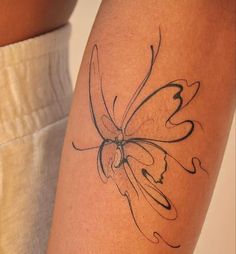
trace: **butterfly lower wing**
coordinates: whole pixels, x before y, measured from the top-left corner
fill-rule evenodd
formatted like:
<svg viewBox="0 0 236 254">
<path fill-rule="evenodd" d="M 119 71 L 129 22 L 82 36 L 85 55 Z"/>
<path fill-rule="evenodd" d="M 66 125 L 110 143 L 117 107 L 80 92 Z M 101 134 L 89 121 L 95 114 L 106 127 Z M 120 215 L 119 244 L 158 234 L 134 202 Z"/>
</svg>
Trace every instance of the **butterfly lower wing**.
<svg viewBox="0 0 236 254">
<path fill-rule="evenodd" d="M 175 219 L 177 215 L 174 207 L 170 200 L 166 196 L 160 189 L 161 185 L 164 181 L 165 173 L 167 172 L 168 168 L 166 157 L 167 156 L 166 152 L 156 145 L 148 142 L 140 141 L 131 141 L 125 145 L 125 155 L 127 159 L 127 162 L 129 169 L 141 192 L 148 204 L 162 217 L 166 219 L 171 220 Z M 147 157 L 151 157 L 148 162 Z"/>
<path fill-rule="evenodd" d="M 177 217 L 177 212 L 175 208 L 171 202 L 164 193 L 160 191 L 157 187 L 150 185 L 144 185 L 137 180 L 133 175 L 133 170 L 131 165 L 125 164 L 124 166 L 126 173 L 134 184 L 132 185 L 137 189 L 137 194 L 128 191 L 124 192 L 124 196 L 126 196 L 132 216 L 136 226 L 145 238 L 154 243 L 159 243 L 161 240 L 170 247 L 179 249 L 180 245 L 172 243 L 172 240 L 166 238 L 165 234 L 164 236 L 165 227 L 158 226 L 160 221 L 160 225 L 164 225 L 162 220 L 175 220 Z"/>
<path fill-rule="evenodd" d="M 158 89 L 151 94 L 140 104 L 137 107 L 129 116 L 123 127 L 126 139 L 137 138 L 155 140 L 161 142 L 175 142 L 183 140 L 191 134 L 194 128 L 194 122 L 190 120 L 187 120 L 176 122 L 174 120 L 175 115 L 191 102 L 196 95 L 199 89 L 199 82 L 193 83 L 192 85 L 188 85 L 186 80 L 176 80 Z"/>
<path fill-rule="evenodd" d="M 167 169 L 164 152 L 156 147 L 140 142 L 132 142 L 124 144 L 124 157 L 120 158 L 122 163 L 117 166 L 117 145 L 112 142 L 103 142 L 98 153 L 98 171 L 104 183 L 109 179 L 113 181 L 121 195 L 126 198 L 132 216 L 135 224 L 144 237 L 157 244 L 161 239 L 168 244 L 170 244 L 160 235 L 162 235 L 158 227 L 158 220 L 174 220 L 177 216 L 177 212 L 173 204 L 168 198 L 158 187 L 158 183 L 160 184 L 163 180 L 163 176 Z M 151 223 L 152 220 L 155 223 Z"/>
</svg>

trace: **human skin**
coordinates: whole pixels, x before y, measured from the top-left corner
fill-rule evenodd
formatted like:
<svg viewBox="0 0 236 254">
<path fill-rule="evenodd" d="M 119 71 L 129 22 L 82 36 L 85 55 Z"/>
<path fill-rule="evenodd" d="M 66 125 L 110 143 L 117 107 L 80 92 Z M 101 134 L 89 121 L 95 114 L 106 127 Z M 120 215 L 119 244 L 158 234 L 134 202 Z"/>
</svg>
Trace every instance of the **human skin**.
<svg viewBox="0 0 236 254">
<path fill-rule="evenodd" d="M 35 1 L 27 0 L 18 1 L 16 0 L 11 1 L 5 0 L 1 0 L 0 17 L 0 46 L 8 45 L 9 44 L 28 39 L 55 29 L 65 24 L 68 20 L 74 8 L 77 1 L 75 0 L 33 0 Z"/>
<path fill-rule="evenodd" d="M 86 48 L 77 81 L 63 149 L 52 230 L 47 254 L 81 253 L 86 254 L 98 253 L 107 254 L 113 253 L 122 254 L 138 253 L 183 254 L 193 253 L 209 204 L 220 166 L 235 106 L 235 22 L 234 1 L 209 1 L 203 0 L 177 1 L 103 1 L 96 19 Z M 163 184 L 157 183 L 157 187 L 175 204 L 179 216 L 172 222 L 161 218 L 157 213 L 154 217 L 143 209 L 143 219 L 147 225 L 154 225 L 157 231 L 174 245 L 182 245 L 178 248 L 172 248 L 159 238 L 160 242 L 156 244 L 146 239 L 136 227 L 127 199 L 119 191 L 112 176 L 105 185 L 101 180 L 97 167 L 98 148 L 85 151 L 75 150 L 71 143 L 94 146 L 102 142 L 91 110 L 90 89 L 94 78 L 92 73 L 97 68 L 96 57 L 98 53 L 100 73 L 102 77 L 104 94 L 108 108 L 112 108 L 113 99 L 117 96 L 115 111 L 116 118 L 119 123 L 132 95 L 147 73 L 150 62 L 150 45 L 158 45 L 160 31 L 162 38 L 161 46 L 148 83 L 140 97 L 140 101 L 156 89 L 174 80 L 185 79 L 191 84 L 200 80 L 200 88 L 195 97 L 184 110 L 175 115 L 174 122 L 181 122 L 187 119 L 195 119 L 195 129 L 189 137 L 179 142 L 159 144 L 187 167 L 191 167 L 191 159 L 196 156 L 201 162 L 201 167 L 197 167 L 197 174 L 190 174 L 176 164 L 169 165 L 163 179 Z M 103 111 L 99 96 L 94 96 L 93 101 L 94 111 L 98 114 L 97 123 Z M 157 116 L 165 113 L 165 110 L 149 106 L 146 113 L 151 115 L 157 110 Z M 163 94 L 161 106 L 167 107 L 166 114 L 168 114 L 168 96 Z M 119 187 L 128 179 L 122 178 Z M 145 114 L 140 116 L 140 122 L 145 119 Z M 149 129 L 144 129 L 146 133 L 153 135 Z M 185 95 L 191 97 L 189 89 Z M 114 171 L 122 169 L 113 167 Z M 166 129 L 166 137 L 170 130 Z M 137 153 L 141 157 L 143 153 Z"/>
</svg>

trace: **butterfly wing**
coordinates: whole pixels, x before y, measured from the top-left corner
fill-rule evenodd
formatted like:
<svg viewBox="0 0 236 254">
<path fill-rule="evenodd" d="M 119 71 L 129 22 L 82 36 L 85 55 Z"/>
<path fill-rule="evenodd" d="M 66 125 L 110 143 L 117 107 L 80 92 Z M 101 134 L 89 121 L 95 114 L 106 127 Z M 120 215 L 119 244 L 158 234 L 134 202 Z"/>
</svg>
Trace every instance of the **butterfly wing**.
<svg viewBox="0 0 236 254">
<path fill-rule="evenodd" d="M 163 218 L 171 220 L 176 218 L 176 211 L 173 206 L 171 202 L 164 194 L 159 188 L 163 182 L 164 176 L 167 171 L 168 167 L 167 162 L 167 155 L 165 151 L 157 145 L 147 141 L 131 141 L 125 145 L 125 156 L 127 160 L 128 167 L 130 172 L 134 178 L 139 188 L 147 203 Z"/>
<path fill-rule="evenodd" d="M 155 145 L 153 146 L 147 142 L 145 143 L 141 141 L 134 142 L 130 141 L 124 145 L 124 161 L 117 167 L 114 166 L 115 164 L 117 148 L 114 143 L 104 144 L 99 153 L 98 167 L 100 174 L 105 181 L 110 178 L 116 185 L 121 195 L 127 199 L 131 214 L 136 226 L 145 237 L 154 243 L 158 243 L 160 239 L 160 232 L 157 224 L 147 223 L 146 216 L 152 219 L 156 222 L 161 218 L 169 220 L 174 220 L 177 216 L 177 212 L 173 204 L 163 192 L 158 188 L 158 184 L 161 184 L 165 173 L 167 170 L 166 153 Z"/>
<path fill-rule="evenodd" d="M 113 119 L 108 109 L 104 96 L 102 82 L 102 76 L 100 70 L 99 61 L 98 48 L 96 44 L 93 48 L 91 57 L 90 61 L 89 72 L 89 99 L 92 119 L 95 126 L 100 136 L 104 139 L 114 139 L 120 132 Z"/>
<path fill-rule="evenodd" d="M 142 101 L 128 118 L 123 127 L 126 139 L 147 139 L 160 142 L 175 142 L 183 140 L 191 134 L 194 128 L 194 122 L 190 120 L 186 120 L 178 122 L 174 122 L 174 118 L 178 112 L 179 112 L 193 100 L 199 89 L 200 83 L 198 82 L 188 85 L 186 80 L 177 80 L 168 84 L 159 88 Z"/>
<path fill-rule="evenodd" d="M 157 225 L 160 218 L 168 220 L 175 220 L 177 217 L 177 210 L 171 201 L 160 188 L 168 168 L 167 161 L 167 154 L 162 148 L 155 144 L 148 141 L 129 141 L 125 146 L 125 152 L 127 160 L 127 164 L 125 164 L 125 169 L 126 173 L 132 181 L 137 190 L 138 195 L 137 196 L 129 194 L 127 197 L 133 218 L 137 226 L 143 235 L 151 241 L 157 243 L 162 240 L 171 247 L 177 248 L 180 246 L 171 244 L 166 238 L 162 236 L 162 231 L 164 229 Z M 155 223 L 147 223 L 146 218 L 149 217 L 149 220 Z"/>
</svg>

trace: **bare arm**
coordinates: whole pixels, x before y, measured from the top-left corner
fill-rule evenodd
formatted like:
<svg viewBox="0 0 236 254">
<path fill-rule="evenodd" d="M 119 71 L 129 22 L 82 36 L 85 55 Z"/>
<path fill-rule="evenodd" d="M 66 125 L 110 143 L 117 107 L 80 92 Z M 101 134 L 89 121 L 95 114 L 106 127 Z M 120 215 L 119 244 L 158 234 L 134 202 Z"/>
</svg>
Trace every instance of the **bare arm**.
<svg viewBox="0 0 236 254">
<path fill-rule="evenodd" d="M 235 56 L 234 5 L 233 1 L 181 1 L 177 4 L 171 1 L 104 1 L 99 10 L 85 53 L 78 78 L 63 151 L 52 233 L 48 253 L 179 253 L 183 254 L 192 253 L 201 229 L 221 162 L 234 107 L 235 65 Z"/>
</svg>

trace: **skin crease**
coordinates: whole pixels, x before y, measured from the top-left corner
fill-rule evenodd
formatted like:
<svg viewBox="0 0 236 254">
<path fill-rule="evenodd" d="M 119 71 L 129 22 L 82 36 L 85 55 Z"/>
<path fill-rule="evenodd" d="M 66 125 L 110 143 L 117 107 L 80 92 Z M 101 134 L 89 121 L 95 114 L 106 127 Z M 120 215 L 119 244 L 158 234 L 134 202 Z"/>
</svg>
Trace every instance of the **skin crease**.
<svg viewBox="0 0 236 254">
<path fill-rule="evenodd" d="M 78 78 L 68 124 L 62 157 L 52 229 L 48 250 L 48 254 L 82 253 L 87 254 L 99 253 L 106 254 L 128 254 L 132 253 L 143 254 L 188 254 L 193 253 L 206 213 L 219 170 L 234 110 L 235 100 L 235 25 L 234 1 L 208 1 L 204 0 L 178 1 L 177 5 L 175 1 L 111 1 L 107 0 L 102 3 L 87 45 Z M 92 146 L 101 142 L 91 120 L 88 98 L 89 61 L 94 44 L 98 44 L 100 65 L 103 76 L 104 92 L 107 103 L 110 108 L 114 97 L 118 96 L 116 107 L 116 118 L 120 120 L 129 100 L 138 85 L 145 75 L 150 61 L 150 45 L 155 44 L 158 39 L 159 26 L 162 33 L 162 45 L 150 80 L 150 84 L 142 95 L 142 99 L 157 87 L 176 79 L 186 78 L 190 83 L 198 80 L 202 83 L 199 93 L 191 104 L 176 117 L 176 121 L 187 119 L 195 119 L 201 123 L 203 130 L 198 126 L 189 139 L 175 144 L 163 146 L 177 158 L 189 166 L 193 154 L 200 158 L 209 175 L 199 171 L 196 175 L 189 175 L 179 169 L 171 170 L 164 178 L 163 191 L 174 202 L 179 214 L 178 219 L 172 223 L 145 215 L 148 223 L 155 223 L 165 236 L 182 245 L 180 249 L 169 248 L 161 241 L 156 245 L 146 240 L 137 229 L 130 215 L 126 200 L 121 196 L 113 182 L 102 183 L 96 168 L 97 149 L 81 153 L 72 148 L 71 142 L 75 140 L 84 143 L 89 139 Z"/>
<path fill-rule="evenodd" d="M 9 44 L 27 39 L 47 32 L 55 29 L 65 24 L 68 20 L 74 8 L 77 1 L 75 0 L 49 0 L 51 1 L 43 0 L 25 0 L 19 1 L 15 0 L 11 1 L 5 0 L 1 0 L 0 17 L 0 46 L 8 45 Z"/>
</svg>

